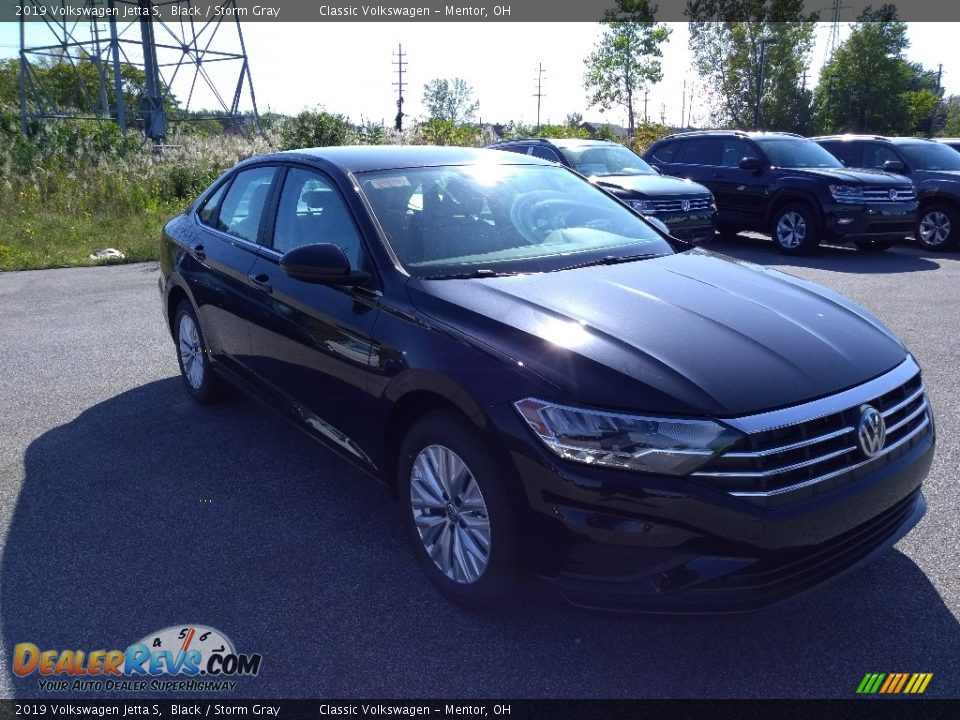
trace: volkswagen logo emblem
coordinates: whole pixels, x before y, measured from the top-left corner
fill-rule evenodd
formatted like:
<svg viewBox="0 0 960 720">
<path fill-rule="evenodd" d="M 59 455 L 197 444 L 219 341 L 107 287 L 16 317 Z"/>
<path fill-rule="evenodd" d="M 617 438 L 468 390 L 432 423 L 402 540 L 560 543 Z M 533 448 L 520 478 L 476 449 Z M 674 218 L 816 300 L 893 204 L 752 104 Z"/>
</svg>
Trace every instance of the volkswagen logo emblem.
<svg viewBox="0 0 960 720">
<path fill-rule="evenodd" d="M 889 194 L 890 200 L 895 201 L 897 198 L 898 194 L 896 189 L 890 189 Z"/>
<path fill-rule="evenodd" d="M 868 459 L 875 456 L 883 449 L 886 438 L 886 428 L 883 415 L 876 409 L 868 404 L 861 407 L 861 412 L 857 427 L 858 442 L 861 450 Z"/>
<path fill-rule="evenodd" d="M 682 210 L 686 212 L 690 210 L 691 204 L 689 200 L 685 199 L 681 201 L 681 204 Z"/>
</svg>

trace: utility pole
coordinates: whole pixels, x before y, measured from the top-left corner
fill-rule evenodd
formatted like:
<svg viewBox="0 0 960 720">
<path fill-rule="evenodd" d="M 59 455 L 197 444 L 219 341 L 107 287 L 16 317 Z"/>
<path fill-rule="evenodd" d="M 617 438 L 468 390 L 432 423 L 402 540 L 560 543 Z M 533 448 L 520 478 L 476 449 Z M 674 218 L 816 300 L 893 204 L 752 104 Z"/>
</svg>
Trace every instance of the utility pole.
<svg viewBox="0 0 960 720">
<path fill-rule="evenodd" d="M 807 67 L 804 67 L 804 69 L 802 79 L 802 90 L 806 91 L 807 77 L 808 71 Z"/>
<path fill-rule="evenodd" d="M 649 90 L 646 88 L 644 88 L 644 118 L 645 122 L 649 122 L 648 111 L 648 102 Z"/>
<path fill-rule="evenodd" d="M 398 80 L 392 84 L 397 88 L 398 97 L 396 102 L 397 108 L 397 113 L 395 119 L 395 129 L 402 132 L 404 114 L 402 109 L 404 101 L 403 93 L 404 89 L 407 84 L 403 79 L 404 69 L 406 64 L 405 55 L 402 48 L 402 44 L 398 44 L 398 52 L 394 53 L 392 63 L 397 68 Z"/>
<path fill-rule="evenodd" d="M 681 129 L 686 127 L 686 79 L 685 77 L 683 82 L 682 97 L 682 102 L 681 121 L 680 125 Z"/>
<path fill-rule="evenodd" d="M 539 132 L 541 127 L 541 100 L 544 95 L 542 91 L 542 83 L 544 75 L 544 69 L 541 62 L 538 66 L 538 74 L 536 79 L 537 87 L 537 91 L 534 95 L 537 99 L 537 132 Z"/>
</svg>

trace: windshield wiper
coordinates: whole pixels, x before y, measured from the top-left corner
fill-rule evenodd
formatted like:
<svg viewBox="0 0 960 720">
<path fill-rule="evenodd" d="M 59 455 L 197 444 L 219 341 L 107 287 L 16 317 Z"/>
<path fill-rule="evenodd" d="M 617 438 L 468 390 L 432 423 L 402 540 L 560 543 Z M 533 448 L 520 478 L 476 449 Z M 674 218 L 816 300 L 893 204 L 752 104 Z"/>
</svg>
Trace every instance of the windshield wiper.
<svg viewBox="0 0 960 720">
<path fill-rule="evenodd" d="M 559 268 L 552 272 L 569 270 L 600 265 L 611 265 L 625 263 L 650 258 L 659 257 L 663 254 L 657 253 L 646 253 L 623 256 L 607 256 L 597 259 Z"/>
<path fill-rule="evenodd" d="M 467 272 L 427 276 L 422 279 L 429 280 L 466 279 L 500 277 L 517 274 L 513 272 L 500 272 L 487 268 L 477 268 L 477 269 Z"/>
</svg>

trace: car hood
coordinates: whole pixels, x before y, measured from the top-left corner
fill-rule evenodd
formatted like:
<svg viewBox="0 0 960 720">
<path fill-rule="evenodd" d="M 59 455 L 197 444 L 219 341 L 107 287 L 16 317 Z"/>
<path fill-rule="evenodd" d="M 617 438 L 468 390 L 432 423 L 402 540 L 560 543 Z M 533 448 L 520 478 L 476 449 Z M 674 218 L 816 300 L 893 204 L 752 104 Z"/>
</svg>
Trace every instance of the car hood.
<svg viewBox="0 0 960 720">
<path fill-rule="evenodd" d="M 710 191 L 704 186 L 694 182 L 677 178 L 657 175 L 632 175 L 628 176 L 594 176 L 589 180 L 618 194 L 625 192 L 651 196 L 702 196 L 709 195 Z"/>
<path fill-rule="evenodd" d="M 784 168 L 791 173 L 802 176 L 822 178 L 852 185 L 876 185 L 894 187 L 899 187 L 910 184 L 910 180 L 903 176 L 879 170 L 867 169 L 832 168 Z"/>
<path fill-rule="evenodd" d="M 594 406 L 686 415 L 736 416 L 792 405 L 855 386 L 888 371 L 907 358 L 903 345 L 870 313 L 827 289 L 760 266 L 725 259 L 699 248 L 684 253 L 649 260 L 547 273 L 494 278 L 420 281 L 411 287 L 411 298 L 421 312 L 487 347 L 491 347 L 556 385 L 561 400 Z"/>
</svg>

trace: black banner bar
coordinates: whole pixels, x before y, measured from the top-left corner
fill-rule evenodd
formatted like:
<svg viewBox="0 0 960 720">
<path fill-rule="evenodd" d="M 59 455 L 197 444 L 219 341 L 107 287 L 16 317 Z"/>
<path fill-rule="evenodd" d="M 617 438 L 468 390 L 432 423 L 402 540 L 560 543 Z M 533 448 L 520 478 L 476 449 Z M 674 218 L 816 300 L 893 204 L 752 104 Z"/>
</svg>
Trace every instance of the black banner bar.
<svg viewBox="0 0 960 720">
<path fill-rule="evenodd" d="M 193 20 L 198 21 L 237 20 L 246 22 L 598 22 L 615 6 L 615 0 L 195 0 L 188 3 L 175 0 L 153 0 L 146 12 L 154 19 L 165 21 Z M 83 0 L 0 0 L 0 21 L 47 21 L 116 20 L 129 22 L 141 19 L 145 11 L 139 0 L 114 0 L 113 4 L 87 2 Z M 699 2 L 692 4 L 690 0 L 661 0 L 652 3 L 656 20 L 663 22 L 689 21 L 692 7 L 696 7 L 697 20 L 752 21 L 766 19 L 753 3 Z M 960 22 L 960 3 L 940 0 L 913 0 L 894 4 L 902 21 Z M 878 8 L 881 3 L 876 0 L 845 0 L 840 7 L 837 19 L 842 22 L 853 22 L 866 7 Z M 833 9 L 826 0 L 804 0 L 800 15 L 826 22 L 834 19 Z"/>
<path fill-rule="evenodd" d="M 919 698 L 913 699 L 860 698 L 849 700 L 432 700 L 266 700 L 240 699 L 161 700 L 151 699 L 109 700 L 0 700 L 0 719 L 102 718 L 149 718 L 160 720 L 260 718 L 284 720 L 323 720 L 327 718 L 375 719 L 421 717 L 449 720 L 468 718 L 499 718 L 510 720 L 759 720 L 934 720 L 960 718 L 960 700 L 929 700 Z"/>
</svg>

